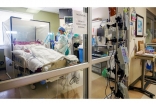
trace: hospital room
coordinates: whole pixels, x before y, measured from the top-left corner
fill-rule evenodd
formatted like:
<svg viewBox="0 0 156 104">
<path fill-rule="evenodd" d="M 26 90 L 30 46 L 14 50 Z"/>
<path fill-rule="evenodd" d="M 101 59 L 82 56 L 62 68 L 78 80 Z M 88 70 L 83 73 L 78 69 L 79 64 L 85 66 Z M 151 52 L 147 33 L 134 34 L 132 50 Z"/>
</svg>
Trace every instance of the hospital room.
<svg viewBox="0 0 156 104">
<path fill-rule="evenodd" d="M 138 23 L 140 27 L 138 31 L 146 32 L 146 27 L 143 27 L 143 22 L 146 22 L 146 12 L 149 13 L 156 8 L 122 7 L 40 7 L 36 8 L 30 7 L 0 7 L 0 85 L 0 99 L 81 99 L 85 98 L 100 99 L 113 99 L 113 95 L 115 98 L 132 99 L 154 98 L 153 94 L 149 92 L 146 97 L 145 93 L 148 91 L 142 91 L 142 88 L 133 87 L 139 79 L 138 85 L 143 83 L 144 79 L 140 80 L 142 72 L 141 62 L 132 58 L 139 52 L 140 40 L 146 38 L 146 36 L 136 36 L 133 29 L 137 24 L 135 19 L 137 15 L 141 22 Z M 147 19 L 147 28 L 150 28 L 150 20 Z M 149 88 L 151 84 L 147 83 L 145 87 Z M 153 68 L 149 65 L 147 69 L 151 69 L 149 74 Z M 130 52 L 133 56 L 128 56 Z M 135 89 L 143 92 L 134 91 Z M 153 40 L 151 36 L 149 41 Z M 130 18 L 131 16 L 135 18 Z"/>
<path fill-rule="evenodd" d="M 14 88 L 8 90 L 5 85 L 6 91 L 2 91 L 0 94 L 1 98 L 52 98 L 83 98 L 83 91 L 85 90 L 84 86 L 87 82 L 84 80 L 87 76 L 86 69 L 80 66 L 80 70 L 71 68 L 70 74 L 67 70 L 61 68 L 76 66 L 74 65 L 80 65 L 88 61 L 88 37 L 86 32 L 81 32 L 77 31 L 74 26 L 73 21 L 76 21 L 74 11 L 77 11 L 77 13 L 85 11 L 86 10 L 82 7 L 57 8 L 55 7 L 47 8 L 49 7 L 41 8 L 30 8 L 26 7 L 20 8 L 7 8 L 5 7 L 0 9 L 1 14 L 5 14 L 1 18 L 2 25 L 1 26 L 1 41 L 2 57 L 0 75 L 0 81 L 3 82 L 21 78 L 25 78 L 23 79 L 27 82 L 21 82 L 17 84 L 24 84 Z M 91 72 L 92 76 L 91 80 L 92 80 L 93 89 L 98 89 L 99 85 L 95 86 L 97 82 L 102 82 L 101 87 L 105 87 L 105 80 L 101 74 L 101 68 L 107 67 L 108 62 L 106 60 L 105 62 L 99 63 L 92 66 L 92 70 Z M 98 36 L 96 40 L 92 42 L 93 47 L 92 49 L 93 55 L 92 59 L 98 59 L 99 57 L 95 56 L 96 50 L 93 44 L 97 39 L 98 45 L 105 44 L 104 37 Z M 53 74 L 57 70 L 59 75 L 52 75 L 57 77 L 48 78 L 51 75 L 41 76 L 46 78 L 43 80 L 38 80 L 42 77 L 38 77 L 37 75 L 42 75 L 42 73 Z M 98 98 L 105 97 L 104 93 L 100 96 L 95 95 L 98 92 L 93 92 L 93 98 Z M 101 24 L 100 22 L 96 22 L 92 21 L 93 28 Z M 107 56 L 107 48 L 103 49 L 101 50 L 105 53 L 103 56 Z M 26 80 L 25 77 L 32 77 L 31 80 Z M 96 15 L 94 11 L 93 19 Z M 107 8 L 103 9 L 108 12 Z M 87 18 L 85 21 L 87 25 Z M 104 18 L 108 18 L 108 14 L 107 16 Z M 64 72 L 66 74 L 60 74 Z M 96 8 L 92 8 L 96 10 L 97 12 Z M 109 89 L 107 89 L 109 94 Z M 85 29 L 87 31 L 86 26 Z M 93 34 L 95 35 L 95 31 Z"/>
<path fill-rule="evenodd" d="M 77 65 L 85 62 L 83 58 L 83 40 L 83 33 L 74 33 L 73 24 L 73 18 L 72 13 L 74 9 L 78 11 L 83 12 L 83 7 L 77 8 L 47 8 L 49 7 L 43 8 L 32 8 L 24 7 L 22 8 L 0 8 L 0 12 L 5 15 L 0 17 L 0 21 L 2 22 L 1 29 L 1 38 L 0 38 L 2 54 L 1 55 L 1 59 L 0 81 L 2 82 L 8 80 L 13 79 L 30 76 L 32 75 L 51 72 L 61 68 Z M 60 93 L 64 93 L 70 91 L 72 86 L 76 88 L 83 85 L 83 69 L 70 73 L 67 73 L 63 75 L 50 78 L 32 84 L 31 81 L 28 86 L 19 88 L 22 92 L 20 95 L 24 98 L 43 98 L 46 96 L 51 98 L 60 97 Z M 43 92 L 40 97 L 38 94 L 39 91 Z M 50 89 L 50 93 L 46 92 Z"/>
<path fill-rule="evenodd" d="M 114 47 L 111 42 L 106 39 L 112 37 L 103 32 L 108 30 L 102 30 L 101 26 L 106 28 L 109 17 L 109 7 L 93 7 L 92 9 L 91 22 L 88 23 L 87 19 L 89 18 L 86 8 L 82 7 L 57 8 L 55 7 L 47 8 L 49 7 L 39 8 L 30 8 L 26 7 L 20 8 L 7 8 L 0 8 L 0 12 L 4 14 L 1 18 L 2 26 L 1 45 L 3 52 L 3 61 L 2 70 L 0 70 L 0 81 L 2 82 L 14 80 L 23 79 L 23 81 L 18 83 L 16 82 L 18 86 L 8 88 L 4 86 L 5 91 L 3 90 L 0 94 L 1 98 L 47 98 L 71 98 L 80 99 L 85 97 L 84 92 L 88 89 L 87 87 L 89 83 L 88 81 L 91 80 L 92 92 L 92 98 L 104 98 L 112 92 L 108 87 L 107 89 L 108 83 L 107 79 L 103 75 L 103 70 L 109 67 L 115 67 L 114 59 L 110 60 L 112 58 L 112 54 L 114 54 Z M 84 65 L 91 60 L 95 60 L 91 66 L 91 75 L 90 79 L 88 79 L 88 75 L 89 69 L 87 65 Z M 109 83 L 114 86 L 114 75 L 112 72 Z M 89 37 L 88 34 L 92 34 L 91 37 L 92 41 L 90 42 L 92 47 L 89 52 Z M 104 58 L 102 62 L 98 62 L 99 58 Z M 88 32 L 87 28 L 91 28 L 92 33 Z M 80 14 L 87 18 L 78 17 Z M 91 57 L 87 57 L 90 51 Z M 122 12 L 122 7 L 118 9 Z M 114 16 L 110 19 L 115 20 Z M 15 82 L 11 85 L 14 86 Z M 72 68 L 74 66 L 77 68 Z M 83 27 L 83 31 L 82 28 L 79 27 Z M 56 77 L 49 77 L 54 76 Z"/>
<path fill-rule="evenodd" d="M 26 7 L 20 8 L 11 7 L 9 8 L 5 7 L 0 9 L 1 14 L 4 14 L 0 20 L 2 23 L 1 28 L 1 38 L 0 38 L 2 54 L 1 55 L 1 60 L 0 81 L 2 82 L 14 80 L 24 78 L 25 81 L 20 82 L 20 87 L 10 87 L 14 89 L 4 87 L 6 91 L 2 91 L 0 95 L 1 98 L 10 98 L 10 92 L 11 94 L 11 98 L 73 98 L 83 98 L 83 92 L 85 88 L 83 87 L 86 82 L 84 80 L 87 75 L 84 67 L 78 66 L 81 69 L 76 68 L 72 68 L 65 70 L 64 67 L 70 67 L 83 64 L 83 63 L 88 62 L 88 44 L 87 27 L 85 27 L 85 31 L 76 30 L 77 27 L 74 27 L 73 21 L 76 21 L 74 13 L 83 13 L 84 9 L 83 7 L 79 7 L 59 8 L 54 7 L 48 8 L 49 7 L 41 8 L 30 8 Z M 96 73 L 92 73 L 93 75 L 93 80 L 97 79 L 102 76 Z M 55 77 L 50 78 L 50 74 L 54 74 Z M 87 26 L 87 18 L 85 18 L 84 21 Z M 29 78 L 32 77 L 32 80 L 26 80 L 25 78 Z M 44 76 L 45 80 L 39 80 L 40 78 L 43 79 Z M 10 91 L 7 96 L 7 91 Z M 39 75 L 43 77 L 39 77 Z M 41 75 L 46 74 L 48 75 Z"/>
</svg>

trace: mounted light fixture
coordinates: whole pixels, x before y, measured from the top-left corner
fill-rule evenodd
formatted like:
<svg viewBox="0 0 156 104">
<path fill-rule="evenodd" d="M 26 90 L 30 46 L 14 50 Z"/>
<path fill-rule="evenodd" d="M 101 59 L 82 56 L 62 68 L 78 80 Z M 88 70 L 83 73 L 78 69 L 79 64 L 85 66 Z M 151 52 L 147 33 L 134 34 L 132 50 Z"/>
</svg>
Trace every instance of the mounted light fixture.
<svg viewBox="0 0 156 104">
<path fill-rule="evenodd" d="M 28 7 L 28 10 L 27 8 L 26 12 L 33 13 L 37 13 L 44 8 L 34 7 Z"/>
<path fill-rule="evenodd" d="M 17 31 L 6 31 L 7 34 L 17 34 Z"/>
</svg>

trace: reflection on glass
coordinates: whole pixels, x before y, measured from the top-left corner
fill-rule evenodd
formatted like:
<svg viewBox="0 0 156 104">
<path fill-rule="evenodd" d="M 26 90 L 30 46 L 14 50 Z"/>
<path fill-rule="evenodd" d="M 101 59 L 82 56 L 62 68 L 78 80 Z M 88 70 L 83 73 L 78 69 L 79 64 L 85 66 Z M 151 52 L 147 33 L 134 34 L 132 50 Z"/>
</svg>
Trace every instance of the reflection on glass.
<svg viewBox="0 0 156 104">
<path fill-rule="evenodd" d="M 92 10 L 92 59 L 100 58 L 109 56 L 109 51 L 111 51 L 112 45 L 111 41 L 108 41 L 115 37 L 116 36 L 116 32 L 114 27 L 112 27 L 108 28 L 107 26 L 109 18 L 109 12 L 107 7 L 100 7 L 102 8 L 97 8 Z M 103 12 L 99 13 L 99 11 L 102 11 L 103 10 L 106 12 Z M 102 17 L 103 13 L 104 13 L 105 17 Z M 97 12 L 98 11 L 98 14 Z"/>
<path fill-rule="evenodd" d="M 154 38 L 156 38 L 156 22 L 154 22 Z"/>
<path fill-rule="evenodd" d="M 50 30 L 52 30 L 49 26 L 54 25 L 52 22 L 52 25 L 49 21 L 35 20 L 27 20 L 17 17 L 10 17 L 8 20 L 4 21 L 2 27 L 3 27 L 4 43 L 5 44 L 4 53 L 6 64 L 6 71 L 2 72 L 4 77 L 0 78 L 1 81 L 8 79 L 17 78 L 42 72 L 50 71 L 61 68 L 75 65 L 86 62 L 87 61 L 83 59 L 87 53 L 88 52 L 85 52 L 83 48 L 89 49 L 88 48 L 88 44 L 84 46 L 84 42 L 87 42 L 87 38 L 83 38 L 83 34 L 74 33 L 73 28 L 74 28 L 73 23 L 74 18 L 70 16 L 66 16 L 66 18 L 66 19 L 63 19 L 58 18 L 57 22 L 58 28 L 54 31 L 57 31 L 57 33 Z M 69 21 L 65 20 L 67 19 L 72 19 L 72 21 Z"/>
<path fill-rule="evenodd" d="M 18 88 L 5 91 L 0 92 L 0 96 L 1 100 L 3 98 L 11 99 L 9 98 L 26 99 L 24 98 L 29 99 L 49 99 L 47 98 L 52 99 L 50 98 L 54 99 L 58 98 L 65 99 L 82 99 L 83 97 L 83 70 L 79 70 L 79 71 L 74 72 L 64 75 L 51 78 L 50 78 L 47 80 L 45 80 L 28 85 L 24 86 Z"/>
<path fill-rule="evenodd" d="M 92 12 L 92 57 L 93 61 L 95 59 L 107 57 L 109 56 L 113 57 L 115 57 L 111 55 L 115 53 L 114 51 L 115 47 L 113 45 L 115 44 L 109 40 L 114 39 L 112 38 L 116 37 L 116 30 L 113 26 L 109 28 L 108 27 L 107 25 L 109 25 L 112 23 L 108 22 L 109 16 L 109 9 L 106 7 L 98 7 L 100 8 L 93 9 Z M 94 64 L 93 66 L 92 64 L 92 98 L 97 99 L 102 99 L 109 95 L 111 92 L 110 87 L 114 86 L 114 83 L 111 81 L 103 77 L 104 68 L 105 69 L 110 67 L 108 66 L 114 67 L 114 60 L 107 60 L 107 61 Z M 111 78 L 109 78 L 113 80 L 115 78 L 113 73 L 111 73 Z M 101 13 L 98 11 L 102 11 Z M 124 36 L 120 36 L 118 37 L 122 37 Z M 112 24 L 114 24 L 113 21 Z M 111 20 L 114 21 L 116 20 Z"/>
<path fill-rule="evenodd" d="M 149 36 L 148 37 L 146 37 L 146 41 L 150 43 L 153 37 L 154 38 L 154 31 L 153 30 L 155 29 L 153 28 L 153 20 L 147 17 L 146 28 L 147 28 L 147 31 Z M 149 31 L 151 35 L 149 35 Z M 152 36 L 151 36 L 152 35 Z"/>
<path fill-rule="evenodd" d="M 152 26 L 152 20 L 149 18 L 147 18 L 147 23 L 146 28 L 150 30 L 151 32 Z"/>
</svg>

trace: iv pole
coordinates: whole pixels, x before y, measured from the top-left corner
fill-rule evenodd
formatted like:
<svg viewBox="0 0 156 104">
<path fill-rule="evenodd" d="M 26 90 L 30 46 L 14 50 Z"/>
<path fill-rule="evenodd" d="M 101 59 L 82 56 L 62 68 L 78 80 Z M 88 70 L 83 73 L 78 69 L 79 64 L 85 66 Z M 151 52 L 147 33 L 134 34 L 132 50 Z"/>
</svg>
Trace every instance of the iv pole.
<svg viewBox="0 0 156 104">
<path fill-rule="evenodd" d="M 115 72 L 115 95 L 117 93 L 118 89 L 118 74 L 117 76 L 118 66 L 116 62 L 115 65 L 115 69 L 116 67 Z M 117 40 L 116 45 L 116 51 L 117 53 L 118 43 L 118 37 L 119 39 L 118 34 L 118 23 L 116 21 L 116 36 Z M 116 6 L 116 16 L 117 18 L 118 9 Z"/>
<path fill-rule="evenodd" d="M 125 78 L 125 73 L 122 68 L 121 70 L 121 67 L 123 67 L 117 64 L 120 64 L 120 58 L 118 61 L 118 56 L 119 58 L 118 53 L 119 55 L 118 51 L 121 52 L 118 50 L 119 46 L 119 42 L 122 41 L 126 41 L 124 40 L 120 40 L 119 35 L 120 33 L 118 32 L 122 31 L 123 27 L 122 25 L 122 29 L 120 31 L 119 29 L 118 22 L 116 19 L 116 37 L 115 35 L 116 39 L 115 40 L 111 39 L 113 40 L 108 40 L 116 43 L 116 47 L 115 51 L 116 50 L 114 58 L 115 58 L 115 69 L 112 69 L 115 71 L 113 71 L 115 75 L 115 80 L 114 78 L 115 82 L 115 90 L 113 90 L 115 97 L 116 98 L 129 98 L 128 94 L 127 94 L 128 92 L 126 88 L 124 83 L 120 81 L 124 80 L 122 79 Z M 116 7 L 116 18 L 119 16 L 117 15 L 119 10 L 120 9 Z M 120 80 L 118 77 L 118 73 L 120 75 L 121 73 Z M 125 31 L 128 29 L 125 30 L 125 28 L 124 26 L 124 31 Z M 126 26 L 124 22 L 124 24 L 122 23 L 124 25 L 125 26 Z M 115 45 L 114 43 L 113 48 Z M 120 43 L 123 44 L 125 43 Z"/>
</svg>

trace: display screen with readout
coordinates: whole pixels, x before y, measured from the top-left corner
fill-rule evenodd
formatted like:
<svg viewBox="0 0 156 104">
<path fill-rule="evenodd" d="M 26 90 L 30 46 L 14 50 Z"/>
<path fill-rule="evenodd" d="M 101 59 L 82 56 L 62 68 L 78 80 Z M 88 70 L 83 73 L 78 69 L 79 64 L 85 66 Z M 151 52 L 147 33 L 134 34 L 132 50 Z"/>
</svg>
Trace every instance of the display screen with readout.
<svg viewBox="0 0 156 104">
<path fill-rule="evenodd" d="M 73 23 L 73 17 L 65 17 L 65 23 Z"/>
</svg>

